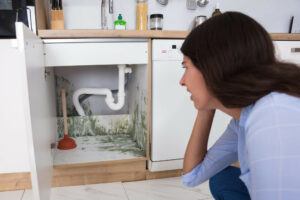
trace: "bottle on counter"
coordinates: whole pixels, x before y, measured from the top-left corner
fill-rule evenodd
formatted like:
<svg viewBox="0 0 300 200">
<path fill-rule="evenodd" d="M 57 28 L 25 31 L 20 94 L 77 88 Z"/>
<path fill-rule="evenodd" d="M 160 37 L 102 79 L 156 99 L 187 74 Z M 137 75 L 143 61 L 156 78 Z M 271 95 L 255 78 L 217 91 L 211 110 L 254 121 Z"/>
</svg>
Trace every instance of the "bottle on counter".
<svg viewBox="0 0 300 200">
<path fill-rule="evenodd" d="M 212 17 L 217 16 L 223 13 L 220 11 L 220 7 L 219 3 L 217 3 L 214 11 L 212 14 Z"/>
<path fill-rule="evenodd" d="M 113 29 L 113 0 L 102 0 L 101 5 L 101 28 L 104 29 Z"/>
<path fill-rule="evenodd" d="M 120 13 L 117 20 L 115 20 L 114 25 L 115 30 L 126 30 L 126 21 L 122 19 L 124 18 L 122 16 Z"/>
<path fill-rule="evenodd" d="M 150 30 L 163 30 L 163 14 L 151 14 L 150 17 Z"/>
<path fill-rule="evenodd" d="M 137 0 L 136 11 L 136 30 L 147 30 L 148 25 L 148 21 L 147 17 L 148 13 L 148 4 L 147 0 Z"/>
</svg>

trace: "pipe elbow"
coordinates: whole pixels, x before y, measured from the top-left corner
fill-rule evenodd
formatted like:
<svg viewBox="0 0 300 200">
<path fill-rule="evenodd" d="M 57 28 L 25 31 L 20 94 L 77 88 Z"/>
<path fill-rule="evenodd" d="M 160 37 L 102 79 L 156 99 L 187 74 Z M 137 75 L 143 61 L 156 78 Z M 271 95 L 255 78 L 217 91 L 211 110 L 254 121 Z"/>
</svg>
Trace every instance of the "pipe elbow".
<svg viewBox="0 0 300 200">
<path fill-rule="evenodd" d="M 74 93 L 72 98 L 73 102 L 74 105 L 77 112 L 80 116 L 85 116 L 85 113 L 81 105 L 80 106 L 79 97 L 82 93 L 82 90 L 76 90 Z"/>
<path fill-rule="evenodd" d="M 114 99 L 111 95 L 111 97 L 107 96 L 107 98 L 105 100 L 109 108 L 113 110 L 119 110 L 124 106 L 125 102 L 125 93 L 118 93 L 118 102 L 116 103 L 114 103 Z"/>
<path fill-rule="evenodd" d="M 80 95 L 85 94 L 104 95 L 106 96 L 105 101 L 109 108 L 113 110 L 119 110 L 124 106 L 125 102 L 125 74 L 128 73 L 132 73 L 132 69 L 123 64 L 124 65 L 118 65 L 119 73 L 119 83 L 118 102 L 114 104 L 114 98 L 113 98 L 111 90 L 107 88 L 82 88 L 75 91 L 73 95 L 73 103 L 75 107 L 76 110 L 80 116 L 85 116 L 85 112 L 80 104 L 79 99 Z"/>
</svg>

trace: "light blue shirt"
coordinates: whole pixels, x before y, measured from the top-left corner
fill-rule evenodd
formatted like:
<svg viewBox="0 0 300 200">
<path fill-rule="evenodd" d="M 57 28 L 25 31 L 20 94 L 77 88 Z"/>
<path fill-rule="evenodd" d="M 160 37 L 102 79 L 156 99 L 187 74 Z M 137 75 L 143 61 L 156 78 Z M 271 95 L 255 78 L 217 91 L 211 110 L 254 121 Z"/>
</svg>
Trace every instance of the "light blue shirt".
<svg viewBox="0 0 300 200">
<path fill-rule="evenodd" d="M 182 176 L 182 181 L 185 186 L 192 187 L 201 184 L 234 162 L 240 161 L 241 173 L 240 179 L 246 184 L 252 200 L 273 200 L 277 199 L 284 200 L 300 200 L 300 98 L 277 92 L 273 92 L 256 101 L 256 103 L 242 109 L 241 115 L 239 120 L 232 119 L 224 133 L 208 151 L 203 161 L 196 166 L 192 171 Z"/>
</svg>

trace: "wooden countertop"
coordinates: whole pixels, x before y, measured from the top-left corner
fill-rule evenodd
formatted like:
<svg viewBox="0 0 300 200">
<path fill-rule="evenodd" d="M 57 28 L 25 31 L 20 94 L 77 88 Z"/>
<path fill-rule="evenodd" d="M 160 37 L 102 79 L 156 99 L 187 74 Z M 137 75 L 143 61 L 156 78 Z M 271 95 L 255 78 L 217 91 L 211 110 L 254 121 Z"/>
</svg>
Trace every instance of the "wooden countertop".
<svg viewBox="0 0 300 200">
<path fill-rule="evenodd" d="M 179 39 L 184 39 L 188 35 L 188 31 L 157 31 L 149 30 L 145 31 L 127 30 L 109 30 L 91 29 L 87 30 L 79 29 L 74 30 L 39 30 L 38 33 L 39 36 L 44 39 L 60 39 L 65 38 L 63 39 L 78 38 L 147 38 L 152 39 L 150 38 Z M 271 33 L 272 40 L 295 41 L 300 40 L 300 34 L 273 33 Z"/>
<path fill-rule="evenodd" d="M 50 39 L 55 38 L 55 39 L 62 38 L 174 38 L 185 38 L 189 32 L 185 31 L 157 31 L 149 30 L 145 31 L 127 30 L 109 30 L 93 29 L 83 30 L 75 29 L 73 30 L 40 30 L 38 31 L 38 35 L 42 38 L 46 39 Z"/>
</svg>

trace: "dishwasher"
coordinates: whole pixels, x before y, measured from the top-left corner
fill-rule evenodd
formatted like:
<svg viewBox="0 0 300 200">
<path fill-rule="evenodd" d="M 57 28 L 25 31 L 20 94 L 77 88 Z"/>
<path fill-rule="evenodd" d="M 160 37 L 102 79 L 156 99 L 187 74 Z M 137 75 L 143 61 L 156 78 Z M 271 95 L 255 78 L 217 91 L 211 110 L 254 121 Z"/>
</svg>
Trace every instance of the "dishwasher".
<svg viewBox="0 0 300 200">
<path fill-rule="evenodd" d="M 161 171 L 181 169 L 183 165 L 183 160 L 184 154 L 193 126 L 197 111 L 194 107 L 193 103 L 190 99 L 190 95 L 186 90 L 186 88 L 181 86 L 179 82 L 184 72 L 184 69 L 181 64 L 183 57 L 180 48 L 184 40 L 166 39 L 154 39 L 152 43 L 152 121 L 151 150 L 150 159 L 148 163 L 148 167 L 149 171 Z M 215 115 L 209 140 L 209 147 L 212 146 L 224 131 L 230 120 L 229 116 L 218 111 L 217 111 Z"/>
</svg>

